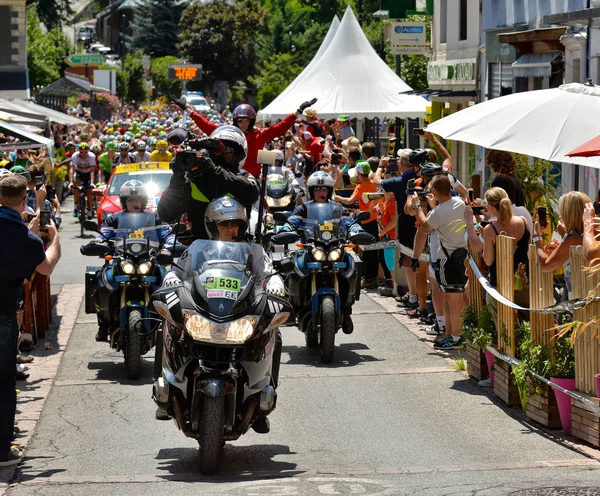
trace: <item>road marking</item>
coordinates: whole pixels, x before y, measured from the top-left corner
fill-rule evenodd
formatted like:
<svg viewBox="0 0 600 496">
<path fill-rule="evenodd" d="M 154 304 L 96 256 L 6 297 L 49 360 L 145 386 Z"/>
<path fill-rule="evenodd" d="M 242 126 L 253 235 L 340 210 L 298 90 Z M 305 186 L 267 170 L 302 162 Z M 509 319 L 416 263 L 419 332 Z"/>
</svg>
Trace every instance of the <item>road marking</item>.
<svg viewBox="0 0 600 496">
<path fill-rule="evenodd" d="M 542 460 L 521 462 L 460 465 L 397 467 L 363 468 L 340 467 L 336 468 L 304 470 L 300 469 L 290 470 L 228 472 L 224 468 L 220 473 L 221 477 L 276 478 L 288 477 L 287 481 L 301 481 L 320 483 L 321 494 L 334 494 L 330 490 L 339 488 L 336 484 L 345 483 L 346 491 L 342 494 L 351 494 L 348 483 L 353 484 L 355 488 L 361 484 L 370 484 L 385 485 L 373 480 L 356 478 L 353 476 L 374 475 L 403 475 L 437 473 L 498 471 L 565 468 L 588 468 L 600 470 L 600 461 L 587 459 L 579 460 Z M 33 486 L 49 484 L 57 485 L 80 484 L 115 484 L 201 481 L 206 482 L 216 481 L 211 477 L 206 477 L 197 472 L 184 472 L 165 475 L 161 474 L 141 474 L 129 476 L 100 476 L 86 475 L 71 477 L 58 476 L 46 477 L 37 477 L 11 485 Z M 257 481 L 241 482 L 235 484 L 261 485 L 268 484 L 270 481 L 261 480 Z M 388 494 L 389 487 L 379 494 Z M 282 481 L 271 481 L 274 483 Z M 245 493 L 248 495 L 256 493 Z"/>
<path fill-rule="evenodd" d="M 436 373 L 457 373 L 448 367 L 428 367 L 426 368 L 397 369 L 361 370 L 353 370 L 345 369 L 341 370 L 327 369 L 322 370 L 316 369 L 307 372 L 289 373 L 282 373 L 279 377 L 286 378 L 314 378 L 337 377 L 354 377 L 377 376 L 402 375 L 427 374 Z"/>
</svg>

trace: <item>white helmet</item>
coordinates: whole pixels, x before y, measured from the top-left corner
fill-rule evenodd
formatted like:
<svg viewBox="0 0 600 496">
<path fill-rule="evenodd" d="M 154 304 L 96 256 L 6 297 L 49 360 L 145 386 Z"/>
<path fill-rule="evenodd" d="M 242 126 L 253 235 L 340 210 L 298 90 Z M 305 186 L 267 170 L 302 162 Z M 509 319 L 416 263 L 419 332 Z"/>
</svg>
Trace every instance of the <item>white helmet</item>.
<svg viewBox="0 0 600 496">
<path fill-rule="evenodd" d="M 224 153 L 216 156 L 216 164 L 232 167 L 236 171 L 244 165 L 247 156 L 248 150 L 246 138 L 242 131 L 238 128 L 230 125 L 225 126 L 221 126 L 214 130 L 210 136 L 210 138 L 217 139 L 227 148 L 233 150 L 234 156 L 231 161 L 227 160 Z"/>
<path fill-rule="evenodd" d="M 223 197 L 212 200 L 209 204 L 205 213 L 204 220 L 206 231 L 210 239 L 219 240 L 219 234 L 217 225 L 225 221 L 233 221 L 239 224 L 238 238 L 243 239 L 248 226 L 248 222 L 246 210 L 242 204 L 234 198 L 228 197 Z"/>
<path fill-rule="evenodd" d="M 334 185 L 334 181 L 331 175 L 323 171 L 319 171 L 310 175 L 306 183 L 307 189 L 307 194 L 309 201 L 314 199 L 312 192 L 313 188 L 323 186 L 327 187 L 328 193 L 328 199 L 331 199 L 333 193 Z"/>
</svg>

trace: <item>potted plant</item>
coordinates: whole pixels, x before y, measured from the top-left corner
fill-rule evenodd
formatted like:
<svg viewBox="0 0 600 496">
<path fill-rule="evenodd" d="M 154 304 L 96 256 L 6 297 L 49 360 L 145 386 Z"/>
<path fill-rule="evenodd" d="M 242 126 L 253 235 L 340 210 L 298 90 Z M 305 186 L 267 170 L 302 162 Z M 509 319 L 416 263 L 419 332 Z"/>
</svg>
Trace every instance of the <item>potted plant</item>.
<svg viewBox="0 0 600 496">
<path fill-rule="evenodd" d="M 58 200 L 61 202 L 63 198 L 63 192 L 64 184 L 66 180 L 68 173 L 68 169 L 66 165 L 62 165 L 55 170 L 54 175 L 54 186 Z"/>
<path fill-rule="evenodd" d="M 482 349 L 472 343 L 478 331 L 478 316 L 473 305 L 466 306 L 461 315 L 463 322 L 463 335 L 466 341 L 466 349 L 467 369 L 468 375 L 479 381 L 486 379 L 489 375 L 486 359 Z"/>
<path fill-rule="evenodd" d="M 575 372 L 575 363 L 574 352 L 571 341 L 573 325 L 569 325 L 566 331 L 559 334 L 554 343 L 554 361 L 548 360 L 548 369 L 551 381 L 566 390 L 570 391 L 576 389 Z M 568 395 L 561 391 L 554 389 L 563 431 L 568 435 L 571 431 L 571 399 Z M 572 324 L 577 325 L 577 322 Z"/>
<path fill-rule="evenodd" d="M 474 330 L 472 334 L 472 343 L 483 350 L 486 360 L 490 379 L 492 384 L 494 380 L 494 373 L 493 369 L 494 363 L 494 355 L 486 349 L 489 346 L 496 346 L 497 344 L 498 338 L 495 319 L 490 310 L 488 305 L 484 305 L 479 313 L 477 329 Z"/>
</svg>

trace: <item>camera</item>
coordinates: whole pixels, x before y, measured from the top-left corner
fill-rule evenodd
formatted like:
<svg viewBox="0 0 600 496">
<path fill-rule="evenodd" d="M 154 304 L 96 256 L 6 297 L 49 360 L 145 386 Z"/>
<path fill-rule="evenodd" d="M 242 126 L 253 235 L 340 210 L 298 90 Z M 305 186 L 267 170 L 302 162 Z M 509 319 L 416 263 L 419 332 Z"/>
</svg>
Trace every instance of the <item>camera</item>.
<svg viewBox="0 0 600 496">
<path fill-rule="evenodd" d="M 396 164 L 392 165 L 389 165 L 385 170 L 385 172 L 393 175 L 397 174 L 398 170 L 398 168 Z"/>
<path fill-rule="evenodd" d="M 388 164 L 391 165 L 397 165 L 397 157 L 396 157 L 393 155 L 388 155 Z"/>
<path fill-rule="evenodd" d="M 417 135 L 421 136 L 425 134 L 425 130 L 421 128 L 414 128 L 413 131 L 413 135 Z"/>
<path fill-rule="evenodd" d="M 479 216 L 482 215 L 483 206 L 474 206 L 472 207 L 473 215 Z"/>
<path fill-rule="evenodd" d="M 411 195 L 416 193 L 420 201 L 426 201 L 426 195 L 432 191 L 428 188 L 425 188 L 416 186 L 416 179 L 410 179 L 407 184 L 407 195 Z"/>
</svg>

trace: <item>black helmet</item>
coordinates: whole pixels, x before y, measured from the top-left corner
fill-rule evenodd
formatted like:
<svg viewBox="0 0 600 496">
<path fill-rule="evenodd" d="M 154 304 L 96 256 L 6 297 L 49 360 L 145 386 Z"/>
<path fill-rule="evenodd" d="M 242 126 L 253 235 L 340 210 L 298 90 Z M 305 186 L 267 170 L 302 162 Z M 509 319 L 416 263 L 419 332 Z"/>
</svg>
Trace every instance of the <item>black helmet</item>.
<svg viewBox="0 0 600 496">
<path fill-rule="evenodd" d="M 426 179 L 429 180 L 436 175 L 443 173 L 443 169 L 442 166 L 431 162 L 426 162 L 421 164 L 421 176 Z"/>
<path fill-rule="evenodd" d="M 251 105 L 247 104 L 241 104 L 234 109 L 233 114 L 233 122 L 236 127 L 239 127 L 237 120 L 240 118 L 246 118 L 250 119 L 250 124 L 248 128 L 249 132 L 253 129 L 256 119 L 256 113 L 254 109 Z"/>
<path fill-rule="evenodd" d="M 410 152 L 408 159 L 410 165 L 415 166 L 419 166 L 429 161 L 429 155 L 426 149 L 415 149 Z"/>
</svg>

